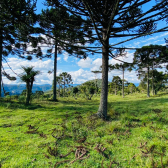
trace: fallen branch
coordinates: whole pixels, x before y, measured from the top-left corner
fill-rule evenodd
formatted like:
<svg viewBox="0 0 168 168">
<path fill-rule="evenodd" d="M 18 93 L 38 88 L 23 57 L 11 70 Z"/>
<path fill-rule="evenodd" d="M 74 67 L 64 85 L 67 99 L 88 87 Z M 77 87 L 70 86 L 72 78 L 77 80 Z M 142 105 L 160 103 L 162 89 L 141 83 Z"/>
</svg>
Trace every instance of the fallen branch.
<svg viewBox="0 0 168 168">
<path fill-rule="evenodd" d="M 74 152 L 74 150 L 71 150 L 68 154 L 64 155 L 61 154 L 60 157 L 61 158 L 67 157 L 71 152 Z"/>
<path fill-rule="evenodd" d="M 93 149 L 95 149 L 101 154 L 105 157 L 107 158 L 108 156 L 103 152 L 106 150 L 105 146 L 104 148 L 102 144 L 97 144 L 95 148 Z M 100 148 L 103 147 L 102 149 Z"/>
<path fill-rule="evenodd" d="M 86 152 L 80 155 L 80 156 L 69 163 L 70 164 L 71 164 L 83 157 L 86 153 Z"/>
<path fill-rule="evenodd" d="M 47 138 L 47 135 L 42 132 L 43 133 L 39 133 L 40 137 Z"/>
<path fill-rule="evenodd" d="M 38 133 L 38 131 L 36 131 L 40 128 L 38 128 L 34 130 L 27 131 L 24 133 L 31 134 Z"/>
<path fill-rule="evenodd" d="M 54 166 L 54 168 L 55 168 L 60 164 L 65 162 L 69 162 L 71 160 L 65 160 L 63 161 L 57 162 Z"/>
<path fill-rule="evenodd" d="M 135 158 L 137 155 L 135 155 L 130 159 L 129 163 L 130 165 L 131 160 Z"/>
<path fill-rule="evenodd" d="M 88 154 L 88 156 L 81 158 L 78 159 L 82 160 L 86 159 L 90 157 L 90 154 Z"/>
<path fill-rule="evenodd" d="M 142 142 L 141 145 L 141 146 L 137 148 L 143 148 L 147 143 L 146 141 L 142 146 Z"/>
<path fill-rule="evenodd" d="M 120 165 L 115 161 L 115 157 L 112 162 L 110 160 L 110 163 L 109 168 L 113 167 L 112 166 L 112 164 L 115 164 Z"/>
</svg>

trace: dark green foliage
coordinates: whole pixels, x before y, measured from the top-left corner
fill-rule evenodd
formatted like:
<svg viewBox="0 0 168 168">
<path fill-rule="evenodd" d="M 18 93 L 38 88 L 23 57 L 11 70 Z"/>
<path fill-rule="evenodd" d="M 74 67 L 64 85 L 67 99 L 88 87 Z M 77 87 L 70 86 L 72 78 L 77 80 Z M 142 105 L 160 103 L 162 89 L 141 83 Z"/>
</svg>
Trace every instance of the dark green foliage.
<svg viewBox="0 0 168 168">
<path fill-rule="evenodd" d="M 73 93 L 76 95 L 78 93 L 79 89 L 76 87 L 73 88 Z"/>
<path fill-rule="evenodd" d="M 0 5 L 0 98 L 1 96 L 1 83 L 2 83 L 1 79 L 2 71 L 1 72 L 2 66 L 1 67 L 3 59 L 4 60 L 6 61 L 5 57 L 9 55 L 9 54 L 13 55 L 18 56 L 21 58 L 25 58 L 29 60 L 30 60 L 31 56 L 25 56 L 24 53 L 25 55 L 27 48 L 27 44 L 25 43 L 30 43 L 32 42 L 30 33 L 35 33 L 35 28 L 33 28 L 33 26 L 37 20 L 37 18 L 34 12 L 36 5 L 36 1 L 34 0 L 1 0 Z M 16 80 L 16 78 L 15 77 L 11 77 L 9 73 L 8 75 L 3 68 L 3 75 L 4 75 L 10 80 Z M 31 53 L 26 53 L 29 54 Z"/>
<path fill-rule="evenodd" d="M 93 95 L 95 92 L 96 88 L 92 86 L 89 88 L 89 94 Z"/>
</svg>

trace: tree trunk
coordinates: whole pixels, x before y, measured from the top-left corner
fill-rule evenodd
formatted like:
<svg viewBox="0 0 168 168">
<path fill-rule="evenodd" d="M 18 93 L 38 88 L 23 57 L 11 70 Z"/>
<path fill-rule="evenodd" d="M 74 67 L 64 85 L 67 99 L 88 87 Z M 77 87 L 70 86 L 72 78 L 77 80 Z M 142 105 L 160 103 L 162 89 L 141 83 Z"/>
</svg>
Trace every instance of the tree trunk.
<svg viewBox="0 0 168 168">
<path fill-rule="evenodd" d="M 54 61 L 54 81 L 53 94 L 53 101 L 57 101 L 56 91 L 57 85 L 56 87 L 57 82 L 56 84 L 56 78 L 57 64 L 57 42 L 55 39 L 55 48 Z"/>
<path fill-rule="evenodd" d="M 104 39 L 104 46 L 103 44 L 102 51 L 102 87 L 101 92 L 100 103 L 99 108 L 97 114 L 100 117 L 104 119 L 108 118 L 107 117 L 107 105 L 108 89 L 108 58 L 109 60 L 108 55 L 108 51 L 109 39 L 108 37 L 105 41 Z M 105 31 L 104 29 L 103 38 L 103 40 L 105 37 Z"/>
<path fill-rule="evenodd" d="M 115 95 L 117 95 L 117 85 L 115 83 Z"/>
<path fill-rule="evenodd" d="M 59 83 L 59 98 L 60 96 L 60 81 Z"/>
<path fill-rule="evenodd" d="M 154 86 L 153 73 L 153 64 L 152 67 L 152 91 L 153 95 L 155 95 Z"/>
<path fill-rule="evenodd" d="M 64 79 L 64 91 L 63 95 L 65 98 L 65 76 Z"/>
<path fill-rule="evenodd" d="M 2 86 L 1 88 L 2 84 L 2 48 L 3 50 L 2 43 L 2 35 L 0 31 L 0 98 L 1 96 L 1 92 Z"/>
<path fill-rule="evenodd" d="M 30 87 L 28 82 L 26 85 L 26 104 L 29 105 L 30 99 Z"/>
<path fill-rule="evenodd" d="M 149 65 L 147 68 L 147 97 L 150 97 L 149 90 Z"/>
<path fill-rule="evenodd" d="M 122 87 L 122 96 L 124 99 L 124 67 L 122 67 L 123 74 Z"/>
</svg>

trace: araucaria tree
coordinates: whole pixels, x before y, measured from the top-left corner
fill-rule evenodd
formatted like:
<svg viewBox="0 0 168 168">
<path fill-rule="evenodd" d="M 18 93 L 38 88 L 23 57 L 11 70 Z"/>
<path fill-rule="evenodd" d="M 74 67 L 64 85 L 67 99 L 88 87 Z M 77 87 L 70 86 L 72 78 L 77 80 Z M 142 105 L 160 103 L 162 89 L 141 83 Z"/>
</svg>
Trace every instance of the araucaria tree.
<svg viewBox="0 0 168 168">
<path fill-rule="evenodd" d="M 64 87 L 64 97 L 65 95 L 65 85 L 73 84 L 71 75 L 66 72 L 62 72 L 60 75 L 60 76 L 62 80 L 61 82 Z"/>
<path fill-rule="evenodd" d="M 122 81 L 120 77 L 118 76 L 113 76 L 112 83 L 110 83 L 110 88 L 115 91 L 115 95 L 117 95 L 117 91 L 119 91 L 121 89 Z"/>
<path fill-rule="evenodd" d="M 36 2 L 35 0 L 1 0 L 0 3 L 0 97 L 1 97 L 2 69 L 2 60 L 6 60 L 5 57 L 9 54 L 17 55 L 23 58 L 23 54 L 26 49 L 26 44 L 23 42 L 28 42 L 28 39 L 30 32 L 34 31 L 33 25 L 37 19 L 35 14 L 34 13 Z M 8 78 L 10 78 L 10 75 L 6 73 L 3 74 Z"/>
<path fill-rule="evenodd" d="M 74 15 L 69 15 L 69 13 L 63 8 L 53 6 L 49 9 L 43 10 L 40 16 L 40 27 L 44 29 L 44 33 L 49 40 L 48 41 L 48 42 L 51 47 L 48 51 L 48 54 L 51 54 L 54 47 L 54 75 L 53 80 L 54 78 L 53 93 L 53 100 L 55 101 L 57 100 L 56 95 L 56 83 L 57 63 L 57 53 L 61 53 L 63 50 L 67 52 L 71 55 L 75 55 L 77 57 L 86 58 L 86 53 L 82 51 L 78 48 L 73 48 L 72 44 L 76 44 L 77 43 L 81 45 L 84 45 L 88 40 L 84 38 L 83 34 L 86 33 L 91 32 L 89 28 L 84 31 L 79 28 L 82 26 L 81 17 L 77 17 Z M 50 6 L 50 3 L 48 1 L 47 6 Z"/>
<path fill-rule="evenodd" d="M 24 73 L 20 74 L 20 79 L 21 81 L 26 83 L 26 104 L 28 105 L 30 102 L 30 98 L 32 91 L 33 83 L 35 80 L 35 75 L 36 77 L 39 73 L 40 75 L 40 71 L 37 71 L 33 70 L 33 66 L 29 67 L 26 67 L 22 66 L 23 72 Z"/>
<path fill-rule="evenodd" d="M 84 47 L 78 46 L 81 50 L 90 51 L 94 53 L 98 52 L 98 49 L 102 50 L 102 85 L 100 103 L 97 115 L 102 118 L 107 119 L 107 104 L 108 82 L 108 64 L 109 56 L 113 57 L 112 50 L 115 45 L 123 43 L 124 41 L 114 44 L 110 46 L 110 39 L 121 37 L 131 37 L 125 41 L 127 41 L 149 34 L 156 32 L 164 31 L 167 27 L 156 31 L 156 22 L 165 18 L 167 13 L 167 8 L 166 8 L 168 4 L 167 0 L 154 1 L 154 0 L 109 0 L 98 0 L 94 1 L 90 0 L 46 0 L 52 5 L 58 6 L 67 10 L 71 14 L 78 16 L 82 16 L 82 22 L 86 25 L 80 28 L 84 30 L 88 27 L 94 29 L 92 38 L 96 38 L 100 45 L 101 46 L 96 46 L 96 49 L 89 46 Z M 153 2 L 153 5 L 149 5 L 151 6 L 143 12 L 143 7 L 149 3 L 149 2 Z"/>
<path fill-rule="evenodd" d="M 128 69 L 130 64 L 126 63 L 124 63 L 118 64 L 118 63 L 114 65 L 109 65 L 109 70 L 112 70 L 117 69 L 122 71 L 122 96 L 124 99 L 124 74 L 125 70 L 127 70 Z"/>
<path fill-rule="evenodd" d="M 133 61 L 134 67 L 138 72 L 138 74 L 139 78 L 143 78 L 146 74 L 147 88 L 147 97 L 150 97 L 149 84 L 149 78 L 150 70 L 151 68 L 152 86 L 152 91 L 154 95 L 154 69 L 159 67 L 161 68 L 160 64 L 163 63 L 167 62 L 168 58 L 168 51 L 166 47 L 167 46 L 154 45 L 150 45 L 148 46 L 143 46 L 142 48 L 138 49 L 137 48 L 135 54 L 134 52 L 134 57 Z"/>
</svg>

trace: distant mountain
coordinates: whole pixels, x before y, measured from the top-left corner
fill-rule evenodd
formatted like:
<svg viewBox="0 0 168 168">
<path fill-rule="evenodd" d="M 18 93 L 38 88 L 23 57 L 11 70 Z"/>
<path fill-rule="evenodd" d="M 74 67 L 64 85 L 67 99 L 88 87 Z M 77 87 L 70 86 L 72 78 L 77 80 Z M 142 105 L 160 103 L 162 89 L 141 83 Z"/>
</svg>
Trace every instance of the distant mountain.
<svg viewBox="0 0 168 168">
<path fill-rule="evenodd" d="M 15 85 L 8 84 L 4 84 L 4 86 L 5 92 L 9 92 L 11 96 L 12 95 L 18 95 L 22 93 L 22 91 L 26 89 L 26 85 L 25 84 Z M 52 85 L 48 84 L 40 85 L 34 84 L 33 87 L 32 91 L 33 93 L 37 91 L 41 91 L 46 92 L 48 91 L 49 93 L 53 92 L 50 90 L 52 89 Z M 102 88 L 101 87 L 101 85 L 102 79 L 97 79 L 97 83 L 98 87 Z M 80 86 L 81 85 L 83 84 L 71 84 L 71 86 L 76 87 Z M 135 83 L 134 82 L 135 86 L 139 86 L 139 83 Z M 2 89 L 2 98 L 4 95 L 4 93 Z M 94 80 L 90 80 L 88 81 L 95 82 L 95 80 Z M 66 87 L 69 87 L 67 84 Z M 59 87 L 58 85 L 57 88 Z"/>
<path fill-rule="evenodd" d="M 12 95 L 18 95 L 22 93 L 22 91 L 26 89 L 26 85 L 25 84 L 15 85 L 8 84 L 4 84 L 4 86 L 5 92 L 9 92 L 11 96 Z M 34 84 L 32 90 L 33 93 L 37 91 L 44 91 L 44 92 L 51 89 L 52 86 L 48 84 L 40 85 L 38 85 Z M 4 94 L 3 89 L 2 91 L 2 97 Z"/>
</svg>

